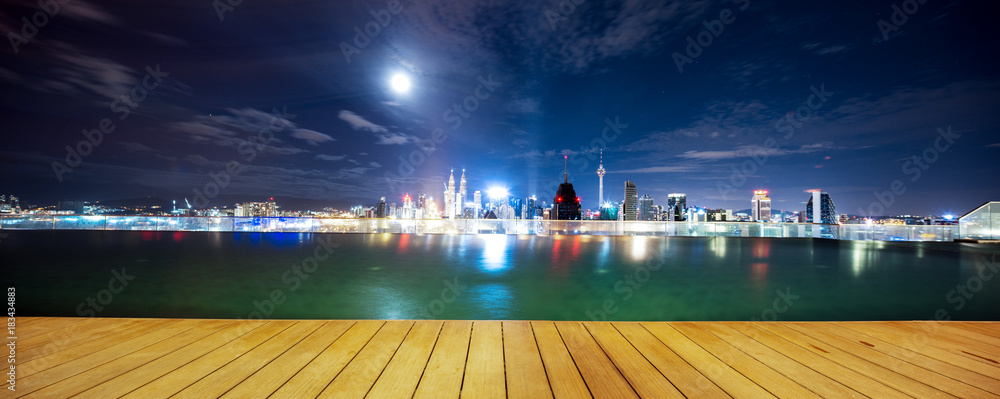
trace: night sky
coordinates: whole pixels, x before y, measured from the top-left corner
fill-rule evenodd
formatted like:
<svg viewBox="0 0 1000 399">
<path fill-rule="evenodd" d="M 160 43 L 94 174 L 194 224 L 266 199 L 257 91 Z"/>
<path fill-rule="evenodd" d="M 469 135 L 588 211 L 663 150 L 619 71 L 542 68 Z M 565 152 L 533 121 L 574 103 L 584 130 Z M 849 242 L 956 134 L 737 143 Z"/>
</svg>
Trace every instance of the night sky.
<svg viewBox="0 0 1000 399">
<path fill-rule="evenodd" d="M 774 209 L 801 210 L 811 188 L 830 192 L 839 213 L 865 214 L 882 191 L 886 214 L 961 214 L 1000 195 L 1000 100 L 999 3 L 992 1 L 707 1 L 466 1 L 233 1 L 71 1 L 44 15 L 36 2 L 3 1 L 0 24 L 7 40 L 2 46 L 0 191 L 39 205 L 67 199 L 97 200 L 157 196 L 178 201 L 204 193 L 212 207 L 268 198 L 344 207 L 425 192 L 439 200 L 450 169 L 466 169 L 470 192 L 503 185 L 516 197 L 534 195 L 551 202 L 568 156 L 569 176 L 586 209 L 598 207 L 597 150 L 604 147 L 605 200 L 621 201 L 625 179 L 663 205 L 669 192 L 686 192 L 689 204 L 738 210 L 749 208 L 753 189 L 770 189 Z M 396 74 L 409 78 L 410 90 L 395 90 L 390 82 Z"/>
</svg>

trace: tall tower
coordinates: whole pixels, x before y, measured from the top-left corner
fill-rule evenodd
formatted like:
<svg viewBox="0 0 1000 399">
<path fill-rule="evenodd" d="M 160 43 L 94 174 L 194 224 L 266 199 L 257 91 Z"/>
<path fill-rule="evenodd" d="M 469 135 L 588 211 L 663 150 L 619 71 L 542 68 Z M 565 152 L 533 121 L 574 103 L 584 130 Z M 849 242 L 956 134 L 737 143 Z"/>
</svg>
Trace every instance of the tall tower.
<svg viewBox="0 0 1000 399">
<path fill-rule="evenodd" d="M 752 198 L 751 205 L 752 219 L 755 221 L 769 222 L 771 218 L 771 202 L 767 190 L 755 190 Z"/>
<path fill-rule="evenodd" d="M 456 210 L 457 214 L 464 215 L 465 203 L 467 199 L 466 182 L 465 174 L 465 170 L 463 167 L 462 174 L 460 180 L 460 186 L 458 194 L 456 199 L 457 203 Z"/>
<path fill-rule="evenodd" d="M 447 189 L 445 192 L 445 217 L 449 218 L 453 218 L 454 214 L 455 206 L 455 183 L 452 168 L 449 178 Z"/>
<path fill-rule="evenodd" d="M 624 216 L 622 220 L 631 221 L 637 220 L 637 190 L 634 182 L 630 181 L 625 181 L 625 198 L 622 211 Z"/>
<path fill-rule="evenodd" d="M 604 202 L 603 195 L 603 178 L 605 175 L 606 171 L 603 165 L 603 149 L 601 149 L 600 156 L 600 162 L 598 170 L 597 168 L 597 173 L 599 177 L 599 194 L 598 201 L 599 199 L 598 210 L 602 207 Z"/>
</svg>

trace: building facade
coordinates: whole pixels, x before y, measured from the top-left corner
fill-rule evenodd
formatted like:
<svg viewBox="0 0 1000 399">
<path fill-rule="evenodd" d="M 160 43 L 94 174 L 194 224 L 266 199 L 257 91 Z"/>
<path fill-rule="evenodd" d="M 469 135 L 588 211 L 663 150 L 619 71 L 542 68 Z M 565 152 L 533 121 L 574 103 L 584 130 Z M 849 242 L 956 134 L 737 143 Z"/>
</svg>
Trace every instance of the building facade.
<svg viewBox="0 0 1000 399">
<path fill-rule="evenodd" d="M 769 222 L 771 219 L 771 201 L 767 190 L 755 190 L 751 202 L 751 214 L 752 221 L 756 221 Z"/>
<path fill-rule="evenodd" d="M 811 194 L 806 206 L 805 219 L 805 223 L 839 224 L 839 217 L 836 212 L 834 204 L 829 194 L 815 189 Z"/>
<path fill-rule="evenodd" d="M 630 181 L 625 181 L 625 197 L 622 210 L 622 220 L 629 221 L 633 221 L 638 220 L 638 212 L 637 205 L 638 200 L 637 195 L 637 190 L 634 182 Z"/>
</svg>

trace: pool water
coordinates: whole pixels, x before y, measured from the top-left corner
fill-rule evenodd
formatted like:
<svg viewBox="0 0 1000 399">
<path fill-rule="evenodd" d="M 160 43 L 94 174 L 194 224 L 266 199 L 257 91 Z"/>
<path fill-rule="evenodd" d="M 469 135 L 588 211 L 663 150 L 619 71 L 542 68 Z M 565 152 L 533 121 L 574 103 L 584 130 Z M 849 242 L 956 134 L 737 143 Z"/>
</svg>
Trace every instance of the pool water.
<svg viewBox="0 0 1000 399">
<path fill-rule="evenodd" d="M 996 320 L 1000 314 L 1000 280 L 991 277 L 1000 271 L 1000 246 L 985 244 L 863 242 L 818 239 L 690 237 L 351 234 L 86 231 L 4 231 L 0 252 L 7 286 L 16 288 L 16 313 L 21 316 L 336 319 L 670 320 L 927 320 L 942 317 L 963 320 Z"/>
</svg>

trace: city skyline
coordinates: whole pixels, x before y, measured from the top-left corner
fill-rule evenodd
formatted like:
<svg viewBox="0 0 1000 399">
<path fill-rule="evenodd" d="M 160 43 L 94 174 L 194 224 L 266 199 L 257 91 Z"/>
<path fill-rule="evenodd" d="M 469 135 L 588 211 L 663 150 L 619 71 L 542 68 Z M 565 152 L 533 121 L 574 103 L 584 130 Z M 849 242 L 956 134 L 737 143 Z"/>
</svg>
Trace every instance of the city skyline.
<svg viewBox="0 0 1000 399">
<path fill-rule="evenodd" d="M 606 200 L 620 201 L 619 185 L 628 180 L 657 201 L 679 191 L 712 209 L 746 209 L 747 192 L 767 187 L 775 209 L 801 209 L 810 189 L 821 189 L 834 195 L 840 212 L 854 214 L 960 214 L 1000 195 L 1000 116 L 991 109 L 1000 99 L 1000 73 L 995 69 L 1000 44 L 982 40 L 1000 31 L 989 19 L 998 5 L 971 2 L 925 3 L 911 14 L 895 15 L 894 1 L 781 5 L 767 1 L 698 2 L 674 6 L 630 0 L 577 7 L 573 13 L 546 18 L 557 4 L 508 1 L 410 3 L 393 13 L 380 4 L 356 1 L 289 5 L 273 1 L 247 3 L 223 13 L 201 2 L 142 5 L 117 0 L 66 6 L 30 39 L 9 42 L 2 53 L 0 116 L 5 122 L 0 170 L 4 189 L 31 203 L 144 197 L 191 198 L 202 195 L 206 206 L 229 205 L 234 199 L 272 196 L 344 208 L 420 192 L 438 195 L 451 167 L 478 171 L 466 181 L 469 187 L 503 186 L 512 192 L 548 200 L 562 181 L 563 157 L 584 209 L 597 209 L 601 200 L 597 168 L 605 167 Z M 4 4 L 0 18 L 9 33 L 23 35 L 24 18 L 39 12 L 35 4 Z"/>
</svg>

